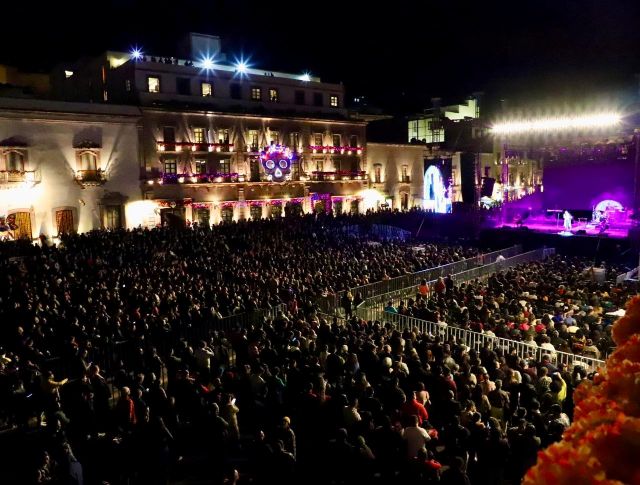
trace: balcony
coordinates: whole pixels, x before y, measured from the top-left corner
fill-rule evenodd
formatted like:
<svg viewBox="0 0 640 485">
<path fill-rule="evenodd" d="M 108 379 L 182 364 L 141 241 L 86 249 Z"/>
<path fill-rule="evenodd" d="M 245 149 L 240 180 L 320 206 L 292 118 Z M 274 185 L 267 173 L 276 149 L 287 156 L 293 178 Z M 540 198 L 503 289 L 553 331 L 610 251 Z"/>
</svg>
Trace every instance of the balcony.
<svg viewBox="0 0 640 485">
<path fill-rule="evenodd" d="M 205 153 L 203 152 L 224 152 L 226 153 L 233 152 L 234 144 L 224 141 L 220 143 L 202 143 L 180 142 L 157 142 L 157 148 L 159 152 L 175 152 L 188 151 Z"/>
<path fill-rule="evenodd" d="M 87 186 L 95 186 L 104 184 L 107 180 L 105 172 L 101 169 L 94 170 L 77 170 L 75 178 L 80 184 Z"/>
<path fill-rule="evenodd" d="M 169 185 L 174 184 L 199 184 L 222 183 L 232 183 L 245 182 L 246 176 L 242 174 L 234 173 L 217 173 L 198 174 L 185 174 L 163 173 L 156 183 Z M 157 181 L 154 179 L 148 179 L 147 182 L 150 186 Z"/>
<path fill-rule="evenodd" d="M 354 155 L 362 155 L 363 151 L 363 148 L 358 146 L 357 147 L 349 146 L 324 146 L 312 145 L 307 148 L 314 154 L 331 154 Z"/>
<path fill-rule="evenodd" d="M 411 183 L 411 177 L 409 176 L 401 176 L 400 179 L 400 183 Z"/>
<path fill-rule="evenodd" d="M 0 173 L 0 184 L 3 185 L 15 186 L 21 184 L 27 184 L 32 183 L 34 184 L 40 182 L 38 174 L 35 170 L 26 171 L 22 170 L 2 170 Z"/>
<path fill-rule="evenodd" d="M 365 171 L 337 171 L 329 172 L 319 171 L 315 171 L 311 173 L 311 181 L 361 181 L 366 180 L 367 175 Z"/>
</svg>

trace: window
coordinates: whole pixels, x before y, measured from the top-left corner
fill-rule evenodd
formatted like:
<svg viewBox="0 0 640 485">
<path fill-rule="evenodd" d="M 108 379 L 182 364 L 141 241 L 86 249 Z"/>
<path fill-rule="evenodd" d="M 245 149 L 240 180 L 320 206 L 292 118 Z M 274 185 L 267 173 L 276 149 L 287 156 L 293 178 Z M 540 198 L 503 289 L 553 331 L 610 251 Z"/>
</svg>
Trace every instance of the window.
<svg viewBox="0 0 640 485">
<path fill-rule="evenodd" d="M 11 151 L 6 154 L 5 166 L 7 171 L 20 172 L 24 172 L 24 156 L 21 152 L 15 151 Z"/>
<path fill-rule="evenodd" d="M 252 220 L 257 220 L 261 219 L 262 215 L 262 206 L 258 205 L 251 205 L 250 208 L 250 216 Z"/>
<path fill-rule="evenodd" d="M 255 152 L 258 151 L 259 147 L 259 137 L 258 130 L 249 130 L 248 135 L 248 139 L 247 141 L 251 151 Z"/>
<path fill-rule="evenodd" d="M 103 214 L 104 216 L 103 221 L 103 225 L 105 229 L 116 229 L 121 228 L 121 209 L 119 205 L 109 205 L 104 207 Z"/>
<path fill-rule="evenodd" d="M 322 93 L 318 93 L 316 92 L 313 97 L 314 103 L 313 103 L 315 107 L 323 106 L 323 95 Z"/>
<path fill-rule="evenodd" d="M 256 101 L 261 101 L 262 97 L 262 92 L 260 87 L 252 87 L 251 90 L 251 100 Z"/>
<path fill-rule="evenodd" d="M 201 95 L 205 97 L 208 97 L 213 96 L 213 85 L 209 82 L 202 82 L 201 85 Z"/>
<path fill-rule="evenodd" d="M 282 217 L 282 205 L 272 205 L 271 208 L 271 217 L 274 218 L 278 218 Z"/>
<path fill-rule="evenodd" d="M 406 165 L 402 165 L 401 172 L 401 181 L 404 182 L 409 182 L 409 176 L 408 169 L 409 169 L 408 165 L 404 164 Z"/>
<path fill-rule="evenodd" d="M 220 169 L 219 172 L 223 174 L 230 174 L 231 172 L 231 163 L 230 159 L 221 159 L 219 162 Z"/>
<path fill-rule="evenodd" d="M 66 80 L 74 75 L 74 71 L 66 70 L 64 71 L 65 75 Z"/>
<path fill-rule="evenodd" d="M 294 132 L 290 133 L 290 147 L 293 149 L 297 149 L 299 146 L 300 137 L 298 132 Z"/>
<path fill-rule="evenodd" d="M 32 233 L 31 216 L 30 212 L 15 212 L 11 215 L 15 218 L 15 223 L 18 227 L 14 232 L 15 239 L 26 239 L 31 240 L 33 236 Z"/>
<path fill-rule="evenodd" d="M 73 211 L 70 209 L 66 209 L 62 210 L 57 210 L 55 213 L 55 218 L 58 235 L 74 233 L 75 232 L 74 228 Z"/>
<path fill-rule="evenodd" d="M 160 78 L 156 76 L 148 76 L 147 80 L 148 86 L 148 92 L 151 93 L 160 93 Z"/>
<path fill-rule="evenodd" d="M 221 210 L 221 218 L 224 223 L 231 223 L 233 219 L 233 213 L 234 209 L 231 207 L 223 207 Z"/>
<path fill-rule="evenodd" d="M 324 160 L 322 159 L 316 159 L 315 162 L 316 167 L 316 171 L 321 172 L 325 171 L 324 170 Z"/>
<path fill-rule="evenodd" d="M 206 174 L 207 172 L 207 161 L 204 159 L 196 159 L 194 163 L 195 165 L 195 173 L 198 174 Z"/>
<path fill-rule="evenodd" d="M 381 164 L 375 164 L 374 167 L 374 183 L 381 183 Z"/>
<path fill-rule="evenodd" d="M 338 96 L 334 95 L 333 95 L 331 96 L 330 97 L 330 106 L 333 107 L 338 107 L 339 105 L 339 100 Z"/>
<path fill-rule="evenodd" d="M 304 105 L 305 103 L 305 92 L 301 90 L 296 90 L 295 93 L 295 101 L 294 101 L 296 105 Z"/>
<path fill-rule="evenodd" d="M 190 79 L 188 78 L 182 78 L 178 77 L 176 80 L 176 84 L 177 92 L 180 95 L 191 95 L 191 88 Z"/>
<path fill-rule="evenodd" d="M 163 141 L 166 143 L 175 143 L 175 128 L 170 126 L 166 126 L 164 127 L 163 128 Z"/>
<path fill-rule="evenodd" d="M 279 136 L 279 131 L 274 129 L 270 129 L 269 132 L 269 140 L 270 144 L 274 144 L 272 143 L 278 144 L 279 142 L 280 137 Z"/>
<path fill-rule="evenodd" d="M 210 210 L 205 208 L 201 208 L 199 209 L 195 209 L 194 212 L 194 218 L 193 216 L 194 222 L 196 222 L 202 226 L 209 226 L 210 214 Z"/>
<path fill-rule="evenodd" d="M 80 156 L 80 170 L 85 171 L 97 171 L 97 157 L 95 153 L 91 152 L 83 152 Z"/>
<path fill-rule="evenodd" d="M 198 127 L 199 128 L 194 128 L 193 132 L 194 136 L 194 142 L 198 144 L 206 143 L 205 135 L 205 131 L 204 128 Z"/>
<path fill-rule="evenodd" d="M 230 85 L 230 97 L 233 99 L 241 99 L 241 86 L 235 83 Z"/>
<path fill-rule="evenodd" d="M 339 134 L 333 134 L 332 138 L 333 146 L 336 147 L 340 147 L 341 145 L 341 135 Z"/>
<path fill-rule="evenodd" d="M 270 88 L 269 91 L 269 100 L 272 102 L 278 102 L 279 100 L 279 93 L 277 88 Z"/>
<path fill-rule="evenodd" d="M 323 134 L 321 133 L 317 133 L 315 134 L 314 135 L 314 145 L 317 146 L 323 146 Z"/>
<path fill-rule="evenodd" d="M 132 84 L 131 85 L 131 80 L 127 79 L 126 81 L 125 79 L 125 89 L 127 92 L 131 92 Z"/>
<path fill-rule="evenodd" d="M 229 142 L 229 129 L 218 129 L 217 133 L 218 135 L 218 143 L 221 144 L 228 144 Z"/>
<path fill-rule="evenodd" d="M 176 160 L 172 159 L 170 159 L 164 161 L 164 173 L 167 174 L 176 174 L 177 172 L 177 165 Z"/>
<path fill-rule="evenodd" d="M 350 138 L 350 146 L 353 147 L 357 147 L 358 145 L 358 138 L 356 135 L 352 135 Z"/>
</svg>

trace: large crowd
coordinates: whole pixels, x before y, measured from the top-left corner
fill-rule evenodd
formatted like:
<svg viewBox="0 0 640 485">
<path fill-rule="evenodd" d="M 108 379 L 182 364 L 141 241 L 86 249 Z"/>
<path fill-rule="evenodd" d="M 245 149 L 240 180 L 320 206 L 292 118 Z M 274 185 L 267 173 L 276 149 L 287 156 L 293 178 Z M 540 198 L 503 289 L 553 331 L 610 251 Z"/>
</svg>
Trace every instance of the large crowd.
<svg viewBox="0 0 640 485">
<path fill-rule="evenodd" d="M 68 480 L 83 469 L 87 483 L 99 483 L 107 475 L 112 484 L 132 479 L 142 484 L 159 479 L 170 460 L 162 458 L 159 443 L 178 442 L 200 428 L 200 420 L 214 409 L 201 393 L 217 390 L 223 401 L 217 403 L 226 424 L 233 425 L 231 394 L 248 371 L 254 372 L 256 345 L 244 350 L 243 345 L 251 336 L 251 328 L 237 334 L 210 332 L 200 341 L 188 329 L 213 328 L 222 317 L 285 305 L 288 316 L 301 325 L 315 313 L 317 299 L 328 294 L 455 261 L 478 254 L 474 249 L 430 244 L 416 253 L 409 244 L 399 241 L 379 241 L 340 230 L 349 221 L 312 216 L 282 221 L 273 220 L 184 229 L 164 228 L 99 232 L 63 237 L 56 246 L 43 239 L 41 246 L 18 241 L 0 245 L 0 319 L 0 420 L 20 430 L 46 429 L 45 451 L 25 468 L 38 471 L 29 478 L 41 483 Z M 290 365 L 302 371 L 303 363 L 288 359 L 274 365 L 284 388 L 290 387 Z M 119 470 L 113 462 L 124 462 L 106 452 L 141 458 Z M 238 396 L 238 406 L 248 404 L 248 395 Z M 264 345 L 277 349 L 275 340 L 264 340 Z M 275 370 L 266 365 L 262 373 L 272 375 Z M 152 468 L 159 477 L 147 477 L 145 473 Z M 283 400 L 292 396 L 290 391 L 281 390 Z M 117 348 L 123 351 L 115 360 L 111 354 Z M 224 432 L 239 439 L 239 430 Z M 135 440 L 149 440 L 148 446 Z"/>
<path fill-rule="evenodd" d="M 442 278 L 430 285 L 420 285 L 415 298 L 391 301 L 385 306 L 386 311 L 410 316 L 446 325 L 453 325 L 489 335 L 520 341 L 535 349 L 539 348 L 553 356 L 557 351 L 577 354 L 602 360 L 613 346 L 609 326 L 616 318 L 613 313 L 622 308 L 634 291 L 633 287 L 615 283 L 616 276 L 623 270 L 615 267 L 605 268 L 594 267 L 592 260 L 575 257 L 570 258 L 557 256 L 544 261 L 525 264 L 495 274 L 482 281 L 473 281 L 456 284 L 451 277 Z"/>
</svg>

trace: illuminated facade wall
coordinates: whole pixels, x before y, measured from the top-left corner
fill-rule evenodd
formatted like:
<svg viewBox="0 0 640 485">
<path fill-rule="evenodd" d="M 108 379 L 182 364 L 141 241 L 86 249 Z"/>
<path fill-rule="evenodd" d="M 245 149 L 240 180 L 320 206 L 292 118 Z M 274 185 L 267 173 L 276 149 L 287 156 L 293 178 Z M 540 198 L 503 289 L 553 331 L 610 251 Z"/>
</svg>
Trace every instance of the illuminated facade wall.
<svg viewBox="0 0 640 485">
<path fill-rule="evenodd" d="M 384 200 L 390 199 L 392 208 L 405 209 L 422 205 L 424 177 L 423 169 L 425 153 L 425 147 L 421 145 L 402 144 L 368 143 L 366 165 L 372 189 L 377 190 Z"/>
<path fill-rule="evenodd" d="M 144 199 L 151 202 L 141 206 L 142 217 L 149 225 L 160 223 L 164 214 L 171 213 L 184 220 L 216 223 L 227 220 L 285 215 L 287 204 L 305 212 L 321 209 L 346 212 L 363 209 L 359 194 L 367 185 L 365 131 L 366 123 L 359 121 L 324 120 L 292 117 L 273 117 L 206 112 L 191 112 L 143 108 L 142 154 Z M 280 144 L 295 150 L 296 161 L 292 165 L 289 180 L 280 182 L 270 181 L 259 161 L 260 150 L 272 143 Z"/>
<path fill-rule="evenodd" d="M 138 132 L 139 110 L 132 107 L 103 106 L 17 99 L 0 99 L 0 217 L 18 213 L 21 227 L 17 230 L 20 237 L 57 236 L 60 231 L 82 232 L 106 227 L 133 226 L 136 221 L 132 214 L 128 214 L 128 204 L 140 200 L 138 153 Z"/>
</svg>

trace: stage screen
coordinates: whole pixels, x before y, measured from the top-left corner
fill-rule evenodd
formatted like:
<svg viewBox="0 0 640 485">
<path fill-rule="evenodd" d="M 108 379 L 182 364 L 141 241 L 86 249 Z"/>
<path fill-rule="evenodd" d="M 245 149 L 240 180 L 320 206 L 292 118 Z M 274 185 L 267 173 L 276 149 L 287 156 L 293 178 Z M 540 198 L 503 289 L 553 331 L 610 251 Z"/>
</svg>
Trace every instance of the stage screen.
<svg viewBox="0 0 640 485">
<path fill-rule="evenodd" d="M 544 165 L 543 182 L 543 204 L 546 209 L 591 210 L 599 202 L 605 199 L 609 199 L 620 202 L 626 210 L 632 206 L 634 177 L 633 169 L 634 160 L 630 157 L 626 159 L 613 158 L 606 160 L 557 161 L 546 161 Z"/>
</svg>

